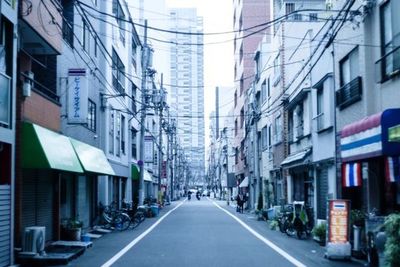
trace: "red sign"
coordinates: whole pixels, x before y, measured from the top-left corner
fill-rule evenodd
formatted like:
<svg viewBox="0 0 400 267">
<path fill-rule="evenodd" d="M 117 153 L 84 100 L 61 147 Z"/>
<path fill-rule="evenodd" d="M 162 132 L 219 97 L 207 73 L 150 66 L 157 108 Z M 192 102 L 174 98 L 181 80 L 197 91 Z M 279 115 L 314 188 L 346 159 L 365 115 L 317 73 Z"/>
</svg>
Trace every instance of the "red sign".
<svg viewBox="0 0 400 267">
<path fill-rule="evenodd" d="M 167 166 L 166 161 L 163 161 L 162 164 L 162 168 L 161 177 L 163 178 L 167 178 Z"/>
<path fill-rule="evenodd" d="M 349 236 L 349 200 L 329 200 L 329 238 L 328 242 L 335 243 L 344 243 L 348 242 Z"/>
</svg>

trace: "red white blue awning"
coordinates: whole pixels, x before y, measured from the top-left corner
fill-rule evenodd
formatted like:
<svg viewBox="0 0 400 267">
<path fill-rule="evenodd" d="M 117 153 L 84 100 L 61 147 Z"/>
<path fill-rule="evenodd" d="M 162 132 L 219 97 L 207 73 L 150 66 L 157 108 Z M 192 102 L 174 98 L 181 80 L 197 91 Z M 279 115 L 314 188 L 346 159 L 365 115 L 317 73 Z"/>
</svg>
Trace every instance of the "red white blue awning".
<svg viewBox="0 0 400 267">
<path fill-rule="evenodd" d="M 362 163 L 356 162 L 354 163 L 347 163 L 342 165 L 342 169 L 343 187 L 351 187 L 360 186 L 362 185 L 361 164 Z"/>
<path fill-rule="evenodd" d="M 389 138 L 391 129 L 400 127 L 400 109 L 389 109 L 379 113 L 378 113 L 351 124 L 345 126 L 341 132 L 341 137 L 340 144 L 342 161 L 345 162 L 355 161 L 384 155 L 391 156 L 400 155 L 400 141 L 395 138 Z M 396 131 L 392 131 L 394 136 L 395 136 Z"/>
<path fill-rule="evenodd" d="M 385 167 L 386 177 L 388 182 L 393 182 L 400 181 L 400 157 L 396 156 L 398 157 L 389 157 L 385 158 Z"/>
</svg>

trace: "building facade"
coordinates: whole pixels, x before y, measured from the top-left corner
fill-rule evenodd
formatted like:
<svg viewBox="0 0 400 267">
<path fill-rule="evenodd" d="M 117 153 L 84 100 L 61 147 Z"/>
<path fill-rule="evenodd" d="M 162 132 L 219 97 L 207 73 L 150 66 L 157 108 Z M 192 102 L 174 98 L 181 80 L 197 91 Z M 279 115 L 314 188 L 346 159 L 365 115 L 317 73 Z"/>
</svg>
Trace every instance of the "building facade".
<svg viewBox="0 0 400 267">
<path fill-rule="evenodd" d="M 203 32 L 203 19 L 197 15 L 196 9 L 171 9 L 169 13 L 171 17 L 170 22 L 170 30 L 178 32 L 187 32 L 188 34 L 178 34 L 170 37 L 171 44 L 170 49 L 170 71 L 171 87 L 169 93 L 169 103 L 171 110 L 171 116 L 176 118 L 176 123 L 177 133 L 180 138 L 179 142 L 187 152 L 188 161 L 191 165 L 192 174 L 195 180 L 204 177 L 205 159 L 205 139 L 204 106 L 204 53 L 202 45 L 190 45 L 195 43 L 199 44 L 203 43 L 203 36 L 198 34 Z"/>
</svg>

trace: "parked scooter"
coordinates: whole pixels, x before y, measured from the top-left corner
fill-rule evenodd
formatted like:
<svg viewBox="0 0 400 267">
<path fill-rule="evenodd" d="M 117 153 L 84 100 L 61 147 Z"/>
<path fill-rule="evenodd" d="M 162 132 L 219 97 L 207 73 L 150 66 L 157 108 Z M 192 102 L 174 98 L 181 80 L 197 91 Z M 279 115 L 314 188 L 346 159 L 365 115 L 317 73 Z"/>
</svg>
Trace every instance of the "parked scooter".
<svg viewBox="0 0 400 267">
<path fill-rule="evenodd" d="M 286 205 L 283 205 L 279 214 L 278 219 L 278 225 L 279 229 L 282 233 L 286 233 L 286 231 L 289 225 L 293 218 L 293 206 L 290 204 Z"/>
<path fill-rule="evenodd" d="M 190 191 L 188 191 L 188 200 L 190 201 L 191 200 L 191 196 L 192 192 Z"/>
<path fill-rule="evenodd" d="M 197 191 L 196 196 L 197 200 L 200 200 L 200 196 L 201 196 L 199 191 Z"/>
</svg>

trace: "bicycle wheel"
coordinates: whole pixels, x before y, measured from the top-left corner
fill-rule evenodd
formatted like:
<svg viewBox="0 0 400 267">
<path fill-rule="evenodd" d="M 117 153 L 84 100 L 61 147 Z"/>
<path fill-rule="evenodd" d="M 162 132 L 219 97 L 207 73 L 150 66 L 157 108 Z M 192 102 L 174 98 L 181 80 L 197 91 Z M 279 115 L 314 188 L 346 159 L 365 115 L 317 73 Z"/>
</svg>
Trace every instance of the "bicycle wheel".
<svg viewBox="0 0 400 267">
<path fill-rule="evenodd" d="M 135 217 L 131 219 L 130 226 L 132 229 L 135 229 L 140 223 L 139 219 Z"/>
<path fill-rule="evenodd" d="M 115 228 L 120 231 L 123 231 L 128 229 L 130 225 L 131 221 L 129 216 L 128 215 L 124 213 L 121 213 L 116 216 L 114 221 L 115 223 Z"/>
</svg>

